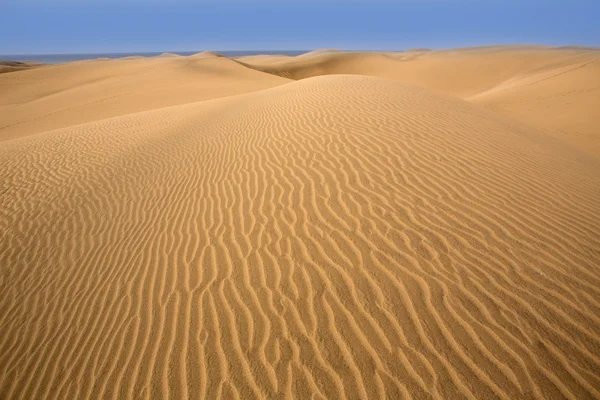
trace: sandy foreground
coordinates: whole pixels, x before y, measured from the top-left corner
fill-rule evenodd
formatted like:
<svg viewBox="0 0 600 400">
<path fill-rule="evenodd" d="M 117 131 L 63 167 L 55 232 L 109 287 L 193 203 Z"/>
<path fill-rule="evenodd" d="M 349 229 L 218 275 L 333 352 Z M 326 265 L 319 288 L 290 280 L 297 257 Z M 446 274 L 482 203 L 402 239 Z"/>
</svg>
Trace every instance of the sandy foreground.
<svg viewBox="0 0 600 400">
<path fill-rule="evenodd" d="M 0 74 L 0 399 L 197 398 L 292 398 L 581 399 L 600 397 L 600 51 L 576 48 L 492 47 L 472 49 L 394 53 L 353 53 L 322 51 L 300 56 L 256 56 L 231 59 L 214 54 L 86 61 Z"/>
</svg>

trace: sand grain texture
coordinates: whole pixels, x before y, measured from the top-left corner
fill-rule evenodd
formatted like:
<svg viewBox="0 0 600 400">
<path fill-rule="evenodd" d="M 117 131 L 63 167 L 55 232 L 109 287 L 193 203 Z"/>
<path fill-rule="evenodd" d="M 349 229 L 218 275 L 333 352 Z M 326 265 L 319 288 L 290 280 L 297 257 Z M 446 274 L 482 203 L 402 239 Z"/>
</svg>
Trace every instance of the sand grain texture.
<svg viewBox="0 0 600 400">
<path fill-rule="evenodd" d="M 131 105 L 127 115 L 90 106 L 90 120 L 56 119 L 59 130 L 11 132 L 17 136 L 0 144 L 0 399 L 55 398 L 294 398 L 583 399 L 600 397 L 600 275 L 600 161 L 530 127 L 457 98 L 387 78 L 353 75 L 317 76 L 295 81 L 253 70 L 223 57 L 204 57 L 188 66 L 201 69 L 201 77 L 214 67 L 215 86 L 229 78 L 239 91 L 214 89 L 198 100 L 181 88 L 166 101 Z M 95 63 L 86 63 L 87 76 L 51 96 L 75 104 L 78 96 L 107 95 L 94 79 L 105 79 Z M 130 74 L 141 66 L 180 68 L 186 57 L 106 62 Z M 25 82 L 32 73 L 83 67 L 76 64 L 15 73 Z M 17 108 L 25 115 L 35 115 L 35 107 L 22 102 Z M 149 91 L 138 86 L 135 99 L 143 99 Z M 24 96 L 20 83 L 12 96 Z M 210 85 L 199 77 L 196 85 Z"/>
</svg>

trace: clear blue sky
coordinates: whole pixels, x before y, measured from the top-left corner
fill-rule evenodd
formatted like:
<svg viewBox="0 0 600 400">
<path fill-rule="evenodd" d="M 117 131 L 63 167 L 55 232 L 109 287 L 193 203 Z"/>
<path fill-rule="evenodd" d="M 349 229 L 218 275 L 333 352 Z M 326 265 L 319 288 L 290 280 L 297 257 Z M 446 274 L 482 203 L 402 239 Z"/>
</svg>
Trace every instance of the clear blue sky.
<svg viewBox="0 0 600 400">
<path fill-rule="evenodd" d="M 213 0 L 203 1 L 179 0 L 0 0 L 0 54 L 213 50 L 270 50 L 330 48 L 348 49 L 399 50 L 414 47 L 444 48 L 508 43 L 600 46 L 600 0 L 346 0 Z"/>
</svg>

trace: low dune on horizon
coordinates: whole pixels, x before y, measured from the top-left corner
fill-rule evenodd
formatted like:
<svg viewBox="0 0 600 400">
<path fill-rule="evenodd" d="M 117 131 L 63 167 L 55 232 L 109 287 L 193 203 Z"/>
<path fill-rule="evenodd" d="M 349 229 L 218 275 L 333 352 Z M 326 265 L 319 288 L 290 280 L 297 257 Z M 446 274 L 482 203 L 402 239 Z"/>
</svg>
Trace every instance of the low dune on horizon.
<svg viewBox="0 0 600 400">
<path fill-rule="evenodd" d="M 400 53 L 321 50 L 299 56 L 263 55 L 229 58 L 210 51 L 187 57 L 168 54 L 156 57 L 85 61 L 0 73 L 0 399 L 198 398 L 323 399 L 411 398 L 460 399 L 600 399 L 600 49 L 497 46 L 439 51 L 420 49 Z"/>
<path fill-rule="evenodd" d="M 33 62 L 19 61 L 12 61 L 0 60 L 0 74 L 11 72 L 15 72 L 23 70 L 31 69 L 40 67 L 45 65 L 42 63 Z"/>
</svg>

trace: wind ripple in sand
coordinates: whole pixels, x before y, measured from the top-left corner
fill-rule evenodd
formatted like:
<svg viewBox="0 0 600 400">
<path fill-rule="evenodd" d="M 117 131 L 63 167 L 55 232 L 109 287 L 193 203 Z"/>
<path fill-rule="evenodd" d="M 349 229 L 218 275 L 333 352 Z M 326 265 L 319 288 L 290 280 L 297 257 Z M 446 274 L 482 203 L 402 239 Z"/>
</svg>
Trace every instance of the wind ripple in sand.
<svg viewBox="0 0 600 400">
<path fill-rule="evenodd" d="M 256 93 L 105 120 L 3 143 L 0 147 L 0 228 L 4 234 L 0 243 L 0 398 L 25 398 L 325 398 L 599 398 L 600 327 L 600 216 L 598 164 L 555 149 L 531 131 L 464 103 L 383 79 L 353 76 L 314 77 Z"/>
</svg>

